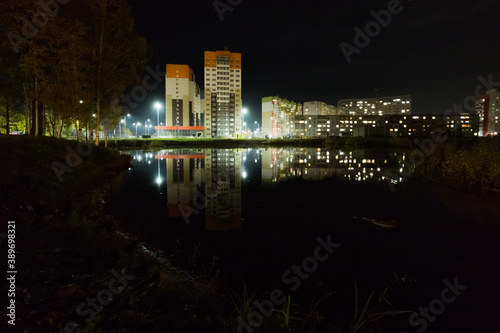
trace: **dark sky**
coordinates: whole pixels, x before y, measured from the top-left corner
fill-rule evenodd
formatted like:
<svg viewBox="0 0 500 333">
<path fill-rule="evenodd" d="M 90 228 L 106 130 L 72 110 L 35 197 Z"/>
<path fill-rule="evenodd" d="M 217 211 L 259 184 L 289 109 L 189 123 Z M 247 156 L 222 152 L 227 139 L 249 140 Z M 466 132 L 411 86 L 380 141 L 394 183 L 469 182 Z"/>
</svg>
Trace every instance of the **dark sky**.
<svg viewBox="0 0 500 333">
<path fill-rule="evenodd" d="M 339 46 L 343 41 L 354 46 L 355 26 L 364 30 L 367 23 L 374 20 L 370 12 L 384 10 L 393 1 L 363 0 L 298 1 L 288 0 L 232 0 L 233 3 L 242 2 L 226 13 L 222 22 L 213 5 L 213 0 L 179 0 L 173 1 L 133 0 L 133 9 L 139 32 L 148 39 L 157 55 L 152 63 L 163 66 L 167 63 L 189 64 L 194 70 L 198 83 L 203 90 L 203 52 L 220 50 L 227 46 L 231 52 L 242 52 L 243 103 L 253 115 L 260 113 L 261 97 L 275 95 L 301 102 L 317 100 L 336 105 L 340 98 L 374 97 L 377 87 L 381 95 L 412 94 L 414 114 L 442 113 L 456 103 L 461 104 L 466 96 L 473 95 L 480 75 L 487 77 L 490 73 L 500 82 L 500 0 L 401 0 L 401 13 L 392 15 L 391 22 L 358 54 L 352 54 L 352 62 L 348 64 Z M 164 91 L 158 91 L 158 98 L 164 98 Z M 231 0 L 219 0 L 225 4 Z"/>
</svg>

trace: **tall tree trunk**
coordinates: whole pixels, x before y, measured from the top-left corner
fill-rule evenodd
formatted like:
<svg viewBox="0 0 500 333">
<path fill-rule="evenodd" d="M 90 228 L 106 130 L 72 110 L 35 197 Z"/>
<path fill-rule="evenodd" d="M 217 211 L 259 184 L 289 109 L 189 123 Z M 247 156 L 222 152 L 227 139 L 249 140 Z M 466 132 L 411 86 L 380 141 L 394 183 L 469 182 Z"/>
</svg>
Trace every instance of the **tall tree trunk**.
<svg viewBox="0 0 500 333">
<path fill-rule="evenodd" d="M 6 134 L 8 135 L 10 132 L 10 125 L 9 108 L 9 100 L 7 96 L 6 98 Z"/>
<path fill-rule="evenodd" d="M 35 91 L 33 100 L 32 105 L 32 113 L 31 134 L 37 136 L 44 136 L 44 113 L 43 111 L 44 107 L 43 103 L 40 102 L 38 94 L 38 83 L 35 77 Z"/>
<path fill-rule="evenodd" d="M 62 135 L 63 123 L 62 119 L 60 115 L 58 115 L 56 121 L 57 134 L 57 138 L 60 139 Z"/>
<path fill-rule="evenodd" d="M 99 144 L 99 137 L 100 119 L 100 96 L 97 97 L 97 101 L 96 110 L 97 108 L 96 115 L 96 126 L 95 141 L 95 145 L 98 146 Z"/>
<path fill-rule="evenodd" d="M 77 142 L 81 142 L 82 140 L 82 133 L 80 129 L 82 128 L 81 119 L 81 106 L 80 99 L 76 97 L 78 96 L 73 95 L 73 98 L 77 106 L 77 111 L 75 115 L 76 119 L 75 126 L 76 132 Z M 77 69 L 76 60 L 74 57 L 72 62 L 73 66 L 74 87 L 74 91 L 80 91 L 77 87 L 78 77 L 78 73 Z M 61 122 L 61 132 L 62 130 L 62 120 Z"/>
<path fill-rule="evenodd" d="M 98 67 L 97 86 L 97 119 L 96 142 L 96 146 L 100 145 L 99 144 L 99 135 L 100 115 L 101 98 L 100 96 L 101 92 L 100 88 L 101 82 L 102 58 L 103 51 L 104 29 L 105 20 L 107 8 L 107 0 L 103 3 L 103 11 L 101 23 L 100 43 L 99 46 Z"/>
<path fill-rule="evenodd" d="M 32 126 L 34 126 L 34 131 L 33 131 L 35 136 L 39 136 L 40 134 L 40 114 L 39 110 L 38 89 L 38 79 L 35 74 L 34 83 L 34 90 L 33 113 L 33 121 Z M 34 49 L 33 51 L 33 64 L 35 67 L 36 61 L 36 53 Z M 35 73 L 35 69 L 33 72 Z"/>
<path fill-rule="evenodd" d="M 104 130 L 105 142 L 105 146 L 107 149 L 108 145 L 107 145 L 108 143 L 108 130 L 106 125 L 104 125 Z"/>
<path fill-rule="evenodd" d="M 25 100 L 25 111 L 24 115 L 25 119 L 25 134 L 31 134 L 31 114 L 30 99 L 28 93 L 27 85 L 25 84 L 24 83 L 23 88 Z"/>
</svg>

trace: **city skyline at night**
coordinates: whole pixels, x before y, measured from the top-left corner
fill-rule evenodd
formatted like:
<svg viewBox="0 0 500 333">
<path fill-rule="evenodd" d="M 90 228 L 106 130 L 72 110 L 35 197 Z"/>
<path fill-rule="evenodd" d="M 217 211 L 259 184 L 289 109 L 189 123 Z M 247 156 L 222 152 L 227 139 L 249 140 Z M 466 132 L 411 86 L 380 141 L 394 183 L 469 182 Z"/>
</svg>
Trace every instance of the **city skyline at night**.
<svg viewBox="0 0 500 333">
<path fill-rule="evenodd" d="M 383 14 L 392 1 L 330 2 L 318 2 L 314 4 L 296 4 L 283 1 L 266 2 L 262 1 L 242 2 L 226 11 L 221 20 L 213 3 L 195 0 L 165 5 L 159 2 L 133 2 L 137 28 L 152 44 L 156 52 L 154 63 L 188 63 L 199 76 L 203 71 L 203 51 L 224 48 L 243 54 L 245 66 L 243 106 L 249 109 L 249 120 L 253 120 L 260 109 L 260 99 L 265 96 L 284 95 L 301 102 L 318 100 L 333 105 L 342 99 L 411 94 L 413 99 L 412 114 L 442 114 L 456 103 L 460 104 L 465 97 L 473 95 L 479 76 L 487 77 L 492 74 L 492 82 L 498 82 L 500 65 L 495 55 L 500 51 L 494 32 L 498 30 L 498 21 L 494 17 L 500 5 L 497 1 L 483 1 L 476 3 L 464 1 L 398 1 L 400 12 L 392 15 L 390 21 L 375 37 L 357 54 L 352 54 L 352 63 L 347 63 L 340 45 L 344 43 L 355 45 L 356 31 L 363 31 L 374 20 L 373 12 Z M 191 24 L 184 24 L 182 17 L 191 16 Z M 177 14 L 163 18 L 165 11 Z"/>
</svg>

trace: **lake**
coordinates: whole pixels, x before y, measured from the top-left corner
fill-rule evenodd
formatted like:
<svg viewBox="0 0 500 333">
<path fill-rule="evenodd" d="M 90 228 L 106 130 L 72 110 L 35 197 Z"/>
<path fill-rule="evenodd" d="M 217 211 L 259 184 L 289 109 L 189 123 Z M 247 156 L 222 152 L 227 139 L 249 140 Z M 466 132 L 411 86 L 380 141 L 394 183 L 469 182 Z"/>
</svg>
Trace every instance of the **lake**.
<svg viewBox="0 0 500 333">
<path fill-rule="evenodd" d="M 500 251 L 498 247 L 500 214 L 498 193 L 474 193 L 452 189 L 422 181 L 396 179 L 395 192 L 391 191 L 385 172 L 397 173 L 406 156 L 404 151 L 383 149 L 268 148 L 264 149 L 176 149 L 152 151 L 126 151 L 134 157 L 132 168 L 115 181 L 109 210 L 122 220 L 126 229 L 150 246 L 162 250 L 173 264 L 189 270 L 204 267 L 207 274 L 217 275 L 232 291 L 242 292 L 242 280 L 263 299 L 269 298 L 269 292 L 276 289 L 292 295 L 292 304 L 303 311 L 325 296 L 318 305 L 324 315 L 336 322 L 348 323 L 353 313 L 354 281 L 359 287 L 361 307 L 372 291 L 390 286 L 391 310 L 407 310 L 418 311 L 420 307 L 431 307 L 430 313 L 411 319 L 409 313 L 385 319 L 387 332 L 414 332 L 428 324 L 428 332 L 495 332 L 499 325 L 495 318 L 500 309 L 500 289 L 498 285 Z M 449 284 L 461 286 L 454 295 L 443 291 Z"/>
</svg>

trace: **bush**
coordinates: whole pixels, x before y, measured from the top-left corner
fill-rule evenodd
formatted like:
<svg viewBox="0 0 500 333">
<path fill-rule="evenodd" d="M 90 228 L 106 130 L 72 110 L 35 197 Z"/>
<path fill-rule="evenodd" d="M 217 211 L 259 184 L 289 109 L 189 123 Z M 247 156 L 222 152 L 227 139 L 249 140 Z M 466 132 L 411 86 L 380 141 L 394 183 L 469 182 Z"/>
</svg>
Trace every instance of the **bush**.
<svg viewBox="0 0 500 333">
<path fill-rule="evenodd" d="M 476 145 L 469 148 L 459 147 L 454 144 L 447 144 L 443 150 L 434 154 L 424 169 L 423 174 L 428 176 L 441 178 L 449 185 L 457 187 L 474 188 L 500 188 L 500 146 L 497 141 L 489 140 L 482 140 Z"/>
</svg>

